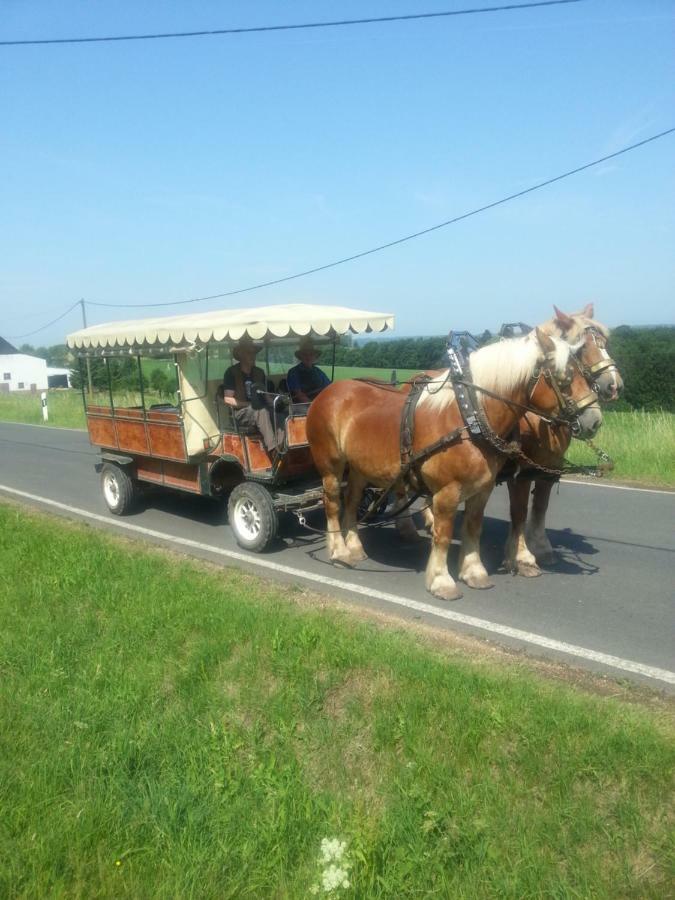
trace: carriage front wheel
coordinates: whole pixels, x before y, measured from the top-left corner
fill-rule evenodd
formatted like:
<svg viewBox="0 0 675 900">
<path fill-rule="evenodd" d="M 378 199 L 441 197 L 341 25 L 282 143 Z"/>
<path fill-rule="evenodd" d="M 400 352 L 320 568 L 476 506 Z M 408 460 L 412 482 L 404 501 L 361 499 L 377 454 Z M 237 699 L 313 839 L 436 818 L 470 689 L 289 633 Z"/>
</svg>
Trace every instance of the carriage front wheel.
<svg viewBox="0 0 675 900">
<path fill-rule="evenodd" d="M 237 541 L 242 548 L 255 552 L 263 552 L 275 538 L 277 534 L 278 518 L 269 492 L 259 484 L 244 482 L 235 487 L 231 492 L 228 503 L 228 519 Z"/>
<path fill-rule="evenodd" d="M 101 470 L 101 483 L 104 499 L 110 511 L 114 514 L 120 516 L 132 511 L 137 502 L 139 494 L 138 486 L 122 468 L 114 464 L 105 463 Z"/>
</svg>

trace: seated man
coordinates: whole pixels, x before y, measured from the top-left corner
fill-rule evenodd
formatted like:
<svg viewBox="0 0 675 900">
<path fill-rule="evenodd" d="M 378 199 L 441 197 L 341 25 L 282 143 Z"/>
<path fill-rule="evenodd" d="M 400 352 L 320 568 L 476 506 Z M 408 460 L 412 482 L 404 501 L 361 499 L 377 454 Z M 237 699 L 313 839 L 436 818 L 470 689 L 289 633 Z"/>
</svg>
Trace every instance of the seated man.
<svg viewBox="0 0 675 900">
<path fill-rule="evenodd" d="M 255 365 L 255 359 L 262 346 L 244 336 L 233 348 L 232 355 L 238 362 L 225 371 L 223 379 L 223 401 L 233 409 L 234 417 L 237 423 L 246 427 L 255 426 L 262 436 L 264 445 L 268 453 L 278 450 L 282 446 L 284 431 L 278 427 L 276 435 L 273 425 L 270 410 L 265 401 L 259 403 L 259 398 L 254 396 L 253 385 L 259 386 L 262 390 L 266 390 L 266 377 L 264 371 Z"/>
<path fill-rule="evenodd" d="M 331 383 L 328 377 L 316 364 L 321 352 L 313 343 L 311 338 L 303 338 L 294 354 L 300 362 L 289 370 L 287 376 L 288 389 L 294 402 L 305 403 L 311 402 L 325 387 Z"/>
</svg>

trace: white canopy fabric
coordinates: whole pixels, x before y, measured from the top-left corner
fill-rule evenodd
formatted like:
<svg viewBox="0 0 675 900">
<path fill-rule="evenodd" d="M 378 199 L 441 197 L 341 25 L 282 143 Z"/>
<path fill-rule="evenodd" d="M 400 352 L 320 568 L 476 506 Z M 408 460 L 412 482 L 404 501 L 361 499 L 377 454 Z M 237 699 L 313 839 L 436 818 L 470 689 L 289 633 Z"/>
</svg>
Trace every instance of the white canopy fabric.
<svg viewBox="0 0 675 900">
<path fill-rule="evenodd" d="M 292 304 L 233 310 L 221 310 L 195 314 L 116 322 L 88 327 L 68 335 L 67 344 L 72 349 L 118 349 L 139 350 L 163 347 L 186 347 L 214 342 L 235 341 L 246 335 L 255 340 L 309 335 L 324 336 L 334 334 L 380 332 L 393 327 L 395 318 L 391 314 L 312 304 Z"/>
</svg>

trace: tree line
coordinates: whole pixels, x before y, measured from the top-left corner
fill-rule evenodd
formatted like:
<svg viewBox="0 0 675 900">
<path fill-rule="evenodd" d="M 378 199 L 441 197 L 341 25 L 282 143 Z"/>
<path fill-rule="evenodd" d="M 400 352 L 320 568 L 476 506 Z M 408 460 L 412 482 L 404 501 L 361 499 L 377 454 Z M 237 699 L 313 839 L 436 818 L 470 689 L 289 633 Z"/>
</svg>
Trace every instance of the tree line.
<svg viewBox="0 0 675 900">
<path fill-rule="evenodd" d="M 621 371 L 625 385 L 623 397 L 613 408 L 675 411 L 675 326 L 640 327 L 620 326 L 613 330 L 610 339 L 609 351 Z M 336 348 L 336 365 L 356 368 L 409 369 L 423 369 L 441 368 L 446 365 L 446 336 L 368 341 L 358 344 L 348 339 L 340 342 Z M 49 365 L 73 368 L 74 386 L 80 386 L 79 370 L 70 351 L 63 344 L 35 348 L 28 344 L 23 344 L 20 352 L 44 358 Z M 127 359 L 120 365 L 115 367 L 115 387 L 134 389 L 138 388 L 138 370 L 134 360 Z M 171 390 L 173 386 L 172 378 L 158 369 L 149 372 L 145 369 L 144 386 L 162 392 Z M 102 361 L 93 359 L 91 366 L 94 386 L 103 389 L 108 387 Z M 496 338 L 488 332 L 479 336 L 481 344 Z"/>
</svg>

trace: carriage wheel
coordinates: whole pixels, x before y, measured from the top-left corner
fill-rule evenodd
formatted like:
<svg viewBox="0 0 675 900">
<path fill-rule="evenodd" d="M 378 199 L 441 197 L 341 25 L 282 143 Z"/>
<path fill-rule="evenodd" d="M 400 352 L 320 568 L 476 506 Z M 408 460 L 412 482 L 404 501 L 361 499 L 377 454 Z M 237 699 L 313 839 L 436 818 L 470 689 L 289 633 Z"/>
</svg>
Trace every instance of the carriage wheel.
<svg viewBox="0 0 675 900">
<path fill-rule="evenodd" d="M 138 486 L 122 468 L 114 464 L 106 463 L 101 470 L 101 483 L 104 499 L 110 511 L 116 515 L 123 515 L 133 510 L 137 502 L 139 494 Z"/>
<path fill-rule="evenodd" d="M 260 484 L 245 482 L 236 486 L 231 492 L 228 504 L 228 518 L 238 544 L 243 548 L 255 552 L 261 552 L 268 547 L 277 535 L 278 518 L 269 492 Z"/>
</svg>

